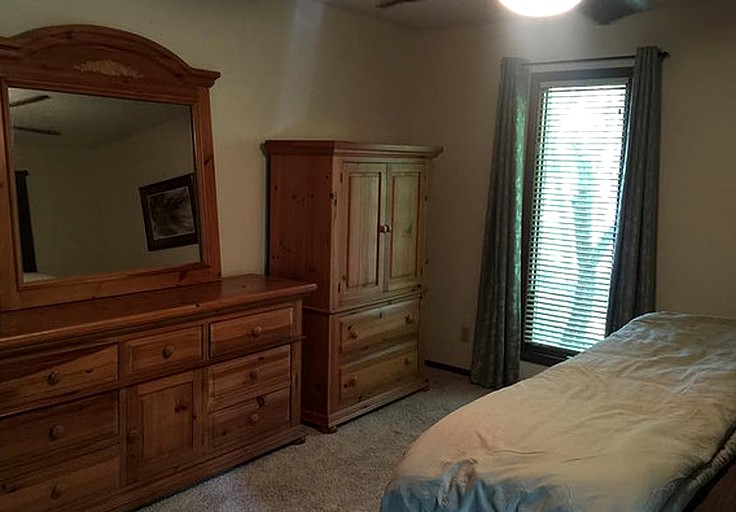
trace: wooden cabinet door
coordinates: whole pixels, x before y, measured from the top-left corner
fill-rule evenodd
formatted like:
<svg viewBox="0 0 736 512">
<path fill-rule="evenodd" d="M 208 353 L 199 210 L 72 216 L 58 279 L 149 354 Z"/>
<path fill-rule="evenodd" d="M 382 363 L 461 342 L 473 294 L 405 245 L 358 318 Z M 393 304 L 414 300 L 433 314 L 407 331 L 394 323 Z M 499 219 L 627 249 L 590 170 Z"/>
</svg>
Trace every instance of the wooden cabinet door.
<svg viewBox="0 0 736 512">
<path fill-rule="evenodd" d="M 388 169 L 387 212 L 388 224 L 390 228 L 386 259 L 386 278 L 388 291 L 416 286 L 421 282 L 423 262 L 425 176 L 423 164 L 391 164 Z"/>
<path fill-rule="evenodd" d="M 373 163 L 344 163 L 341 172 L 341 198 L 338 215 L 340 219 L 340 274 L 339 299 L 340 303 L 353 302 L 380 296 L 383 292 L 384 274 L 383 254 L 385 236 L 381 232 L 385 225 L 385 189 L 386 165 Z"/>
<path fill-rule="evenodd" d="M 128 483 L 153 477 L 157 478 L 175 471 L 200 453 L 203 445 L 202 422 L 203 396 L 201 371 L 197 370 L 145 383 L 126 390 L 127 415 L 126 456 Z"/>
</svg>

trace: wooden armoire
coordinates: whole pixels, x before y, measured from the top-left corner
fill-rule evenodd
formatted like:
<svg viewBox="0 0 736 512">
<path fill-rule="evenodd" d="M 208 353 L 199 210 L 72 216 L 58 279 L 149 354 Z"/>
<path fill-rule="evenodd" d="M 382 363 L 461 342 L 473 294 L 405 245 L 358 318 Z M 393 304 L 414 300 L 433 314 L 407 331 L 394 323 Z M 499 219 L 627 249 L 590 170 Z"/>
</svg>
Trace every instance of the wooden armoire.
<svg viewBox="0 0 736 512">
<path fill-rule="evenodd" d="M 317 291 L 305 300 L 304 331 L 307 338 L 303 354 L 302 419 L 331 432 L 339 424 L 426 386 L 420 337 L 420 303 L 424 289 L 426 223 L 429 167 L 442 148 L 404 145 L 368 144 L 333 141 L 295 141 L 273 140 L 263 144 L 269 160 L 269 275 L 305 279 L 318 285 Z"/>
</svg>

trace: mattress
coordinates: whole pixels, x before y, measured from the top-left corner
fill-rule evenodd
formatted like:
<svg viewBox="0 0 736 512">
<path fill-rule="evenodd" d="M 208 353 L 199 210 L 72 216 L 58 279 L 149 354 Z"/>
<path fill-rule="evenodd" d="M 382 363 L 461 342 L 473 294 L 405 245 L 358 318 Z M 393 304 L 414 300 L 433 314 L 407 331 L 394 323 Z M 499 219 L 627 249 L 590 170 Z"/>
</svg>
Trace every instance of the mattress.
<svg viewBox="0 0 736 512">
<path fill-rule="evenodd" d="M 456 511 L 530 512 L 555 511 L 633 512 L 637 511 L 672 512 L 685 510 L 695 497 L 736 459 L 736 321 L 672 313 L 652 313 L 636 319 L 588 351 L 523 382 L 488 395 L 452 413 L 425 432 L 406 452 L 383 496 L 383 512 Z"/>
</svg>

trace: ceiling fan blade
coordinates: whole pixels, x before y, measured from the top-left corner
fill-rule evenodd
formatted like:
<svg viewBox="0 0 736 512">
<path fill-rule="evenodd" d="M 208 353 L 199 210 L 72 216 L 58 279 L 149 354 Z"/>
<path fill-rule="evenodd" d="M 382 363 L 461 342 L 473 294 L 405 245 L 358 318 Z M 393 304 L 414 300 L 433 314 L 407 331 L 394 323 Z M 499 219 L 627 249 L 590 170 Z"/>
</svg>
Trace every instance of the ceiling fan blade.
<svg viewBox="0 0 736 512">
<path fill-rule="evenodd" d="M 57 130 L 46 129 L 21 126 L 14 125 L 13 128 L 15 130 L 44 135 L 51 135 L 56 136 L 61 135 L 61 132 Z"/>
<path fill-rule="evenodd" d="M 409 3 L 418 1 L 420 0 L 384 0 L 375 5 L 377 6 L 376 7 L 381 9 L 393 7 L 393 6 L 404 3 Z"/>
<path fill-rule="evenodd" d="M 9 104 L 10 108 L 15 107 L 27 105 L 51 99 L 49 95 L 42 94 L 44 95 L 38 95 L 26 98 L 11 102 Z"/>
<path fill-rule="evenodd" d="M 594 21 L 602 25 L 608 24 L 629 15 L 649 10 L 652 6 L 651 0 L 585 0 L 580 7 L 582 13 Z"/>
</svg>

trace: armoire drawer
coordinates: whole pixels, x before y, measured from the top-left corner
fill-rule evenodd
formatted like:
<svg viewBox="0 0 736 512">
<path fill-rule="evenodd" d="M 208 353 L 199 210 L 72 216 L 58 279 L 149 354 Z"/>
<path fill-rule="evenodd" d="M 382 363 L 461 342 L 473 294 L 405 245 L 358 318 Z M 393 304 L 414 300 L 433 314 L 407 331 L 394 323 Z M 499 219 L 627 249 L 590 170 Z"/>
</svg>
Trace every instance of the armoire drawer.
<svg viewBox="0 0 736 512">
<path fill-rule="evenodd" d="M 0 363 L 0 412 L 16 406 L 91 388 L 101 384 L 115 382 L 118 377 L 118 345 L 112 345 L 65 353 L 43 354 L 27 358 L 9 359 Z"/>
<path fill-rule="evenodd" d="M 123 342 L 123 351 L 125 359 L 125 366 L 127 374 L 132 375 L 140 374 L 156 370 L 165 371 L 167 367 L 181 367 L 191 363 L 196 363 L 204 359 L 202 326 L 192 326 L 182 329 L 161 331 L 132 338 Z"/>
<path fill-rule="evenodd" d="M 336 317 L 340 354 L 344 356 L 348 356 L 371 350 L 380 346 L 393 339 L 417 334 L 419 324 L 419 299 L 385 305 L 372 309 L 342 316 Z"/>
<path fill-rule="evenodd" d="M 23 512 L 47 510 L 68 510 L 84 498 L 95 496 L 100 497 L 117 487 L 119 476 L 119 457 L 117 447 L 108 449 L 86 455 L 58 465 L 50 465 L 44 470 L 16 475 L 0 475 L 0 509 L 4 512 Z"/>
<path fill-rule="evenodd" d="M 254 440 L 290 427 L 290 388 L 285 388 L 280 390 L 252 398 L 240 404 L 217 411 L 209 415 L 209 435 L 210 447 L 216 449 L 234 442 L 241 442 L 245 439 Z"/>
<path fill-rule="evenodd" d="M 418 354 L 415 344 L 414 347 L 404 351 L 396 352 L 374 360 L 341 366 L 339 370 L 339 401 L 342 406 L 349 405 L 363 401 L 395 387 L 405 382 L 409 382 L 418 376 Z"/>
<path fill-rule="evenodd" d="M 119 433 L 117 392 L 113 392 L 91 398 L 79 400 L 67 404 L 13 416 L 0 422 L 0 449 L 2 453 L 0 460 L 0 471 L 7 467 L 36 458 L 43 458 L 53 453 L 72 447 L 80 447 L 95 441 L 111 440 Z"/>
<path fill-rule="evenodd" d="M 263 395 L 290 385 L 291 375 L 291 345 L 284 345 L 248 356 L 217 364 L 209 369 L 209 400 L 210 410 L 215 410 L 226 407 L 258 395 Z"/>
<path fill-rule="evenodd" d="M 214 322 L 210 326 L 210 355 L 216 356 L 245 350 L 251 346 L 274 340 L 289 338 L 294 334 L 294 317 L 293 308 L 288 307 L 261 313 L 237 317 Z"/>
</svg>

